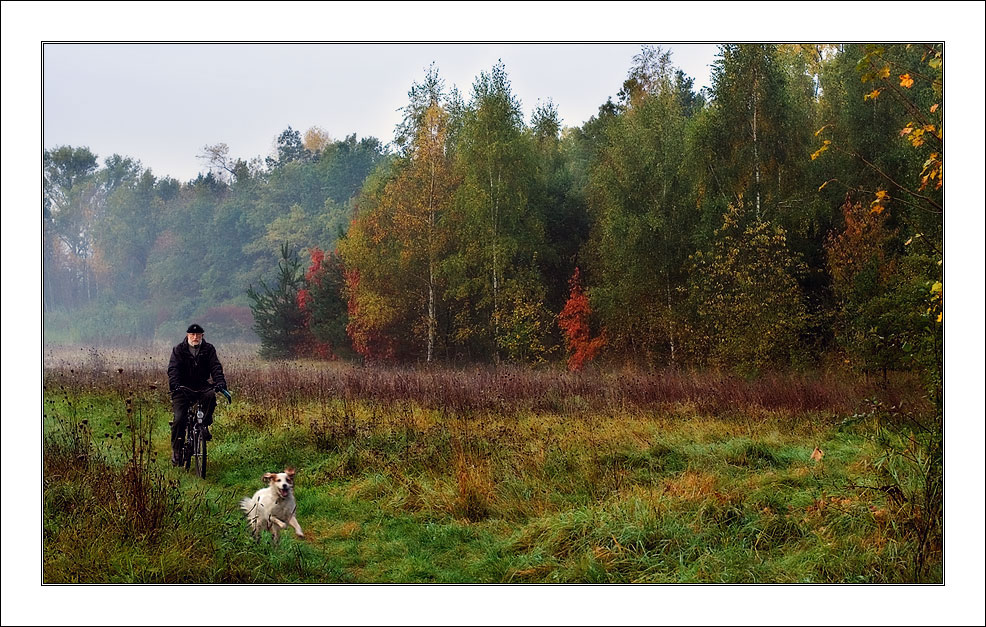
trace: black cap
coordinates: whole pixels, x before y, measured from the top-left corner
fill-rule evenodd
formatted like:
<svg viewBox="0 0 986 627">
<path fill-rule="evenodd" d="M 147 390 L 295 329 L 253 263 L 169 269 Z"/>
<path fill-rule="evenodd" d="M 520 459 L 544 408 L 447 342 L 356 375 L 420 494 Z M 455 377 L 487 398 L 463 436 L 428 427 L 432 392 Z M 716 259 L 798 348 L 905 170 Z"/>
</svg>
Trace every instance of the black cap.
<svg viewBox="0 0 986 627">
<path fill-rule="evenodd" d="M 196 324 L 191 324 L 187 329 L 186 333 L 204 333 L 204 329 L 200 325 Z"/>
</svg>

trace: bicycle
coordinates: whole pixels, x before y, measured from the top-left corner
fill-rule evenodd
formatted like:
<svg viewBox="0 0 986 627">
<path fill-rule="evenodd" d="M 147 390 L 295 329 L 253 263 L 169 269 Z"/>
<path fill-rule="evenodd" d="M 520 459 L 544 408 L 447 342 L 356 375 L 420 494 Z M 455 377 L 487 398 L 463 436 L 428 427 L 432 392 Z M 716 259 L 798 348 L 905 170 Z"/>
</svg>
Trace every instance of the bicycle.
<svg viewBox="0 0 986 627">
<path fill-rule="evenodd" d="M 184 443 L 180 452 L 179 465 L 187 470 L 194 464 L 194 471 L 197 476 L 204 479 L 206 475 L 207 461 L 207 448 L 206 427 L 203 423 L 205 414 L 201 406 L 201 397 L 202 391 L 193 390 L 185 386 L 178 387 L 196 394 L 197 400 L 189 404 L 186 415 Z M 226 389 L 217 389 L 227 399 L 227 403 L 231 403 L 231 395 Z"/>
</svg>

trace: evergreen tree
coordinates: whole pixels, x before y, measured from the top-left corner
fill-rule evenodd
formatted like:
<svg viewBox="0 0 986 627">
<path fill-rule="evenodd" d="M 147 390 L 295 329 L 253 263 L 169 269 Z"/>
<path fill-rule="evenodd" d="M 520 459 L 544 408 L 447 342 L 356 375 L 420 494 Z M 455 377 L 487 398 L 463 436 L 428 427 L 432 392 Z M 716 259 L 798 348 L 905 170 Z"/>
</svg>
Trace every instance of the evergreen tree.
<svg viewBox="0 0 986 627">
<path fill-rule="evenodd" d="M 300 260 L 297 254 L 284 245 L 281 250 L 281 258 L 278 264 L 278 275 L 273 286 L 269 286 L 261 280 L 259 292 L 250 286 L 247 291 L 248 296 L 252 302 L 251 307 L 254 318 L 254 329 L 261 340 L 260 355 L 267 358 L 281 358 L 295 355 L 299 344 L 304 339 L 305 325 L 305 316 L 299 305 L 298 294 L 305 282 Z"/>
</svg>

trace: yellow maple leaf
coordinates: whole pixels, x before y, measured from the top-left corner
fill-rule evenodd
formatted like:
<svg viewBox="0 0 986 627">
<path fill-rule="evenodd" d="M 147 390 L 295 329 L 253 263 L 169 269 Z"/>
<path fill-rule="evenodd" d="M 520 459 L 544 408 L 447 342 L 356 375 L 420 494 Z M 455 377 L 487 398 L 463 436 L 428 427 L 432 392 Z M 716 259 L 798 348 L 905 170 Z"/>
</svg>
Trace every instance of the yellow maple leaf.
<svg viewBox="0 0 986 627">
<path fill-rule="evenodd" d="M 900 75 L 901 82 L 900 83 L 901 86 L 907 88 L 912 88 L 914 81 L 907 72 L 906 74 Z"/>
<path fill-rule="evenodd" d="M 877 76 L 881 79 L 885 79 L 889 77 L 890 73 L 890 69 L 889 65 L 884 67 L 878 72 Z"/>
<path fill-rule="evenodd" d="M 871 92 L 868 94 L 864 95 L 864 101 L 868 100 L 875 99 L 879 96 L 882 90 L 880 89 L 875 89 L 875 90 Z"/>
</svg>

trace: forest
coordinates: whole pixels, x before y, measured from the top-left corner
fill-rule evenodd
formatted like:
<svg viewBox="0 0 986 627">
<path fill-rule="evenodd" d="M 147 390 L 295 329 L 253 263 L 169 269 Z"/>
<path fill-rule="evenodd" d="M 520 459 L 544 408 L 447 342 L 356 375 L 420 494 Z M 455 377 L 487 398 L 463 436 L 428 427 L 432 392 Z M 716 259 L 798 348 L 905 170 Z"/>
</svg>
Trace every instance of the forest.
<svg viewBox="0 0 986 627">
<path fill-rule="evenodd" d="M 276 140 L 276 152 L 263 159 L 234 157 L 224 142 L 205 146 L 201 156 L 209 171 L 186 183 L 143 169 L 137 156 L 112 155 L 101 161 L 85 147 L 61 146 L 44 152 L 43 259 L 45 341 L 172 339 L 193 318 L 208 328 L 214 340 L 261 340 L 261 354 L 397 362 L 565 362 L 574 370 L 595 358 L 662 366 L 725 367 L 747 372 L 841 364 L 868 371 L 907 370 L 940 321 L 943 247 L 942 45 L 721 45 L 713 67 L 712 86 L 699 92 L 661 47 L 642 46 L 616 95 L 581 127 L 563 127 L 552 100 L 524 112 L 502 63 L 479 73 L 467 95 L 446 85 L 434 65 L 411 87 L 391 144 L 353 134 L 336 141 L 320 128 L 285 130 Z"/>
</svg>

